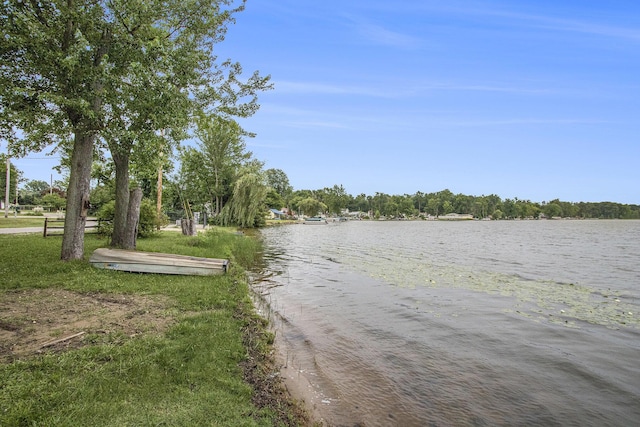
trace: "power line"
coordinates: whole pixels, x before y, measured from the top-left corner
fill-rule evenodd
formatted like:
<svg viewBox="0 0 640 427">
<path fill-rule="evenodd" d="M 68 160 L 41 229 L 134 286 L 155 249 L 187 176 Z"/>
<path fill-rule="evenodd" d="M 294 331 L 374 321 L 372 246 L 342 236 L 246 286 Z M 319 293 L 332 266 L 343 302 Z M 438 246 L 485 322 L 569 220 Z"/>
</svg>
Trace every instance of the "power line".
<svg viewBox="0 0 640 427">
<path fill-rule="evenodd" d="M 12 159 L 15 161 L 26 160 L 58 160 L 62 158 L 60 157 L 27 157 L 23 158 L 16 158 Z"/>
</svg>

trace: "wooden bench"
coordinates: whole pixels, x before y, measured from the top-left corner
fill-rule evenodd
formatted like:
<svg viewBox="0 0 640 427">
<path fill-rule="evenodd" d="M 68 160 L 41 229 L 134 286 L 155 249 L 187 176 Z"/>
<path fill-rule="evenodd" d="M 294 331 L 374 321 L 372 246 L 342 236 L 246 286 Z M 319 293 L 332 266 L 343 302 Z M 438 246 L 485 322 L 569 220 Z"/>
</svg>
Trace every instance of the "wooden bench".
<svg viewBox="0 0 640 427">
<path fill-rule="evenodd" d="M 50 218 L 46 217 L 44 225 L 43 236 L 44 237 L 55 235 L 64 235 L 64 218 Z M 85 224 L 85 232 L 92 232 L 97 233 L 100 222 L 95 218 L 87 218 Z"/>
</svg>

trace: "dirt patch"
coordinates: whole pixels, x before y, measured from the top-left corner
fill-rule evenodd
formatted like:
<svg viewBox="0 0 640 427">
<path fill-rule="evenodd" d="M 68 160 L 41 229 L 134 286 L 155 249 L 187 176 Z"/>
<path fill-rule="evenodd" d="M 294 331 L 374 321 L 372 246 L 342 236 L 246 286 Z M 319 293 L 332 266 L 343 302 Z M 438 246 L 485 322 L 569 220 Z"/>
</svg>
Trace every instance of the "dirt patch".
<svg viewBox="0 0 640 427">
<path fill-rule="evenodd" d="M 167 313 L 168 302 L 167 298 L 133 295 L 90 293 L 79 293 L 56 289 L 31 289 L 10 291 L 3 293 L 0 298 L 0 362 L 4 363 L 46 352 L 62 351 L 67 349 L 80 347 L 89 343 L 87 337 L 106 334 L 120 334 L 131 337 L 144 333 L 163 333 L 174 321 L 173 317 Z"/>
<path fill-rule="evenodd" d="M 48 352 L 59 352 L 94 344 L 97 337 L 121 336 L 132 337 L 142 334 L 163 334 L 176 320 L 175 312 L 171 311 L 171 302 L 167 297 L 134 295 L 91 293 L 80 293 L 56 289 L 30 289 L 9 291 L 0 294 L 0 363 L 10 363 L 19 359 L 24 359 Z M 264 352 L 272 342 L 272 338 L 266 330 L 264 321 L 248 313 L 241 312 L 237 314 L 248 322 L 243 329 L 244 342 L 249 354 L 246 360 L 241 363 L 245 379 L 254 389 L 253 402 L 258 408 L 269 409 L 274 413 L 279 425 L 294 426 L 321 425 L 312 423 L 302 405 L 291 398 L 283 384 L 272 354 Z"/>
</svg>

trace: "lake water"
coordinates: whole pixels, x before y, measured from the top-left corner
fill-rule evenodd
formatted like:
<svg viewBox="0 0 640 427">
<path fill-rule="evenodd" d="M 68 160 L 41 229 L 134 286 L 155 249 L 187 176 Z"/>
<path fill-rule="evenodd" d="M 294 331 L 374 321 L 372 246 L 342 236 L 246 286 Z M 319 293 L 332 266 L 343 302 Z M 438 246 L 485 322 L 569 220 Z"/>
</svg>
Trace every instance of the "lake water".
<svg viewBox="0 0 640 427">
<path fill-rule="evenodd" d="M 261 233 L 265 242 L 264 267 L 254 280 L 254 288 L 266 304 L 262 308 L 271 318 L 286 356 L 288 373 L 309 378 L 324 420 L 331 425 L 402 426 L 534 426 L 631 426 L 640 423 L 640 221 L 395 221 L 391 222 L 359 221 L 325 225 L 290 225 L 264 229 Z"/>
</svg>

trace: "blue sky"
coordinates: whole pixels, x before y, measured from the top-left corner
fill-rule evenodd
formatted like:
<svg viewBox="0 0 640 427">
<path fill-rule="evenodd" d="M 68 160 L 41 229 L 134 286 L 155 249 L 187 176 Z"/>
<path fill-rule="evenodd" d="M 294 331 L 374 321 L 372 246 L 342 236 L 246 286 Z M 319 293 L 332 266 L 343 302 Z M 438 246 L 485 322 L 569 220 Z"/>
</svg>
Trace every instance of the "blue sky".
<svg viewBox="0 0 640 427">
<path fill-rule="evenodd" d="M 331 0 L 249 0 L 245 11 L 241 13 L 217 51 L 219 58 L 240 61 L 247 76 L 255 70 L 271 75 L 275 89 L 260 96 L 261 111 L 241 124 L 258 136 L 247 140 L 247 148 L 269 168 L 283 169 L 295 189 L 318 189 L 339 184 L 352 194 L 436 192 L 446 188 L 456 193 L 526 199 L 539 202 L 559 198 L 566 201 L 611 201 L 640 204 L 640 3 L 634 0 L 529 1 Z M 27 178 L 50 180 L 47 160 L 15 160 Z"/>
</svg>

